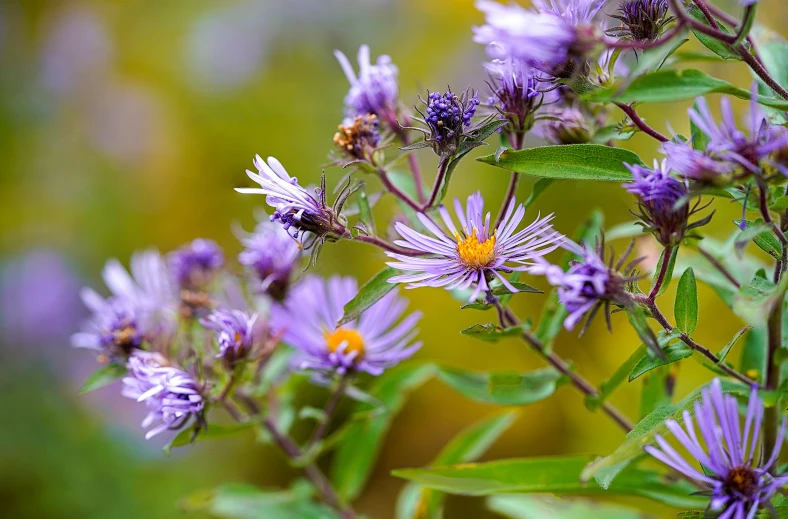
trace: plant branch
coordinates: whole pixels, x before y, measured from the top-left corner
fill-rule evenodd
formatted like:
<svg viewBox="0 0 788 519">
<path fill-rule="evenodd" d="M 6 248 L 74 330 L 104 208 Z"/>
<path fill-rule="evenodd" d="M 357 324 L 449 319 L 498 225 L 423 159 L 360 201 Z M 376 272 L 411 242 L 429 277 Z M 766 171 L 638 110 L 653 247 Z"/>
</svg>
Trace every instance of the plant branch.
<svg viewBox="0 0 788 519">
<path fill-rule="evenodd" d="M 393 184 L 384 169 L 379 169 L 378 175 L 384 187 L 396 197 L 404 202 L 416 212 L 421 212 L 421 207 L 402 191 Z"/>
<path fill-rule="evenodd" d="M 329 398 L 324 409 L 324 418 L 315 429 L 308 445 L 312 446 L 322 439 L 330 424 L 330 422 L 348 384 L 348 380 L 346 376 L 342 376 L 339 382 Z"/>
<path fill-rule="evenodd" d="M 450 158 L 441 157 L 438 167 L 438 170 L 433 188 L 427 203 L 420 208 L 420 212 L 423 212 L 432 207 L 436 201 L 442 184 L 447 172 L 450 161 Z"/>
<path fill-rule="evenodd" d="M 648 296 L 648 300 L 653 302 L 658 295 L 665 281 L 671 258 L 673 251 L 673 247 L 666 246 L 664 249 L 660 271 L 659 271 L 653 287 Z"/>
<path fill-rule="evenodd" d="M 429 254 L 423 252 L 412 250 L 397 246 L 375 236 L 369 236 L 362 234 L 360 234 L 351 239 L 357 241 L 374 245 L 384 250 L 398 254 L 409 256 L 423 256 Z"/>
<path fill-rule="evenodd" d="M 597 397 L 600 393 L 593 385 L 580 375 L 572 370 L 568 363 L 554 352 L 549 350 L 534 334 L 525 329 L 520 337 L 529 345 L 554 368 L 569 379 L 575 388 L 588 397 Z M 600 408 L 624 430 L 628 432 L 632 430 L 634 426 L 629 419 L 622 414 L 619 410 L 607 402 L 603 402 Z M 520 324 L 519 320 L 508 308 L 504 308 L 496 299 L 494 301 L 502 326 L 515 326 Z"/>
<path fill-rule="evenodd" d="M 719 261 L 706 251 L 699 247 L 698 246 L 698 250 L 703 257 L 710 263 L 727 279 L 738 289 L 739 289 L 741 285 L 735 278 Z"/>
<path fill-rule="evenodd" d="M 669 139 L 649 126 L 643 121 L 632 107 L 633 106 L 621 103 L 615 103 L 632 121 L 641 131 L 661 142 L 668 142 Z"/>
</svg>

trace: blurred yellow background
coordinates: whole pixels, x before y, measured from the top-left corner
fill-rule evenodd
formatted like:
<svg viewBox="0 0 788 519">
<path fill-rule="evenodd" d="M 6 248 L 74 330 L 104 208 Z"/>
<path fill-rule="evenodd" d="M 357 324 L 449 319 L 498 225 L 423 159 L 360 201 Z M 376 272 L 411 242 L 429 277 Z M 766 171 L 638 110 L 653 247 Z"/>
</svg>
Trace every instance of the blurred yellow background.
<svg viewBox="0 0 788 519">
<path fill-rule="evenodd" d="M 70 349 L 68 337 L 84 315 L 76 292 L 81 285 L 100 287 L 100 268 L 109 256 L 126 262 L 133 250 L 151 246 L 167 251 L 198 236 L 216 239 L 232 259 L 241 249 L 230 228 L 235 222 L 250 230 L 263 199 L 236 193 L 232 188 L 249 185 L 244 173 L 255 154 L 275 156 L 304 183 L 314 183 L 326 163 L 348 85 L 331 52 L 337 48 L 354 57 L 359 45 L 368 42 L 374 55 L 389 54 L 400 69 L 401 100 L 412 107 L 425 89 L 476 87 L 486 97 L 483 48 L 471 42 L 471 26 L 483 21 L 470 0 L 291 0 L 225 1 L 185 0 L 5 1 L 0 4 L 0 281 L 0 417 L 0 516 L 11 518 L 164 518 L 180 516 L 178 501 L 189 493 L 227 481 L 245 481 L 263 486 L 285 484 L 296 475 L 273 450 L 256 446 L 251 438 L 199 444 L 164 458 L 157 441 L 145 442 L 139 424 L 146 410 L 119 396 L 117 384 L 85 397 L 76 392 L 96 363 L 88 352 Z M 374 518 L 391 519 L 396 495 L 403 482 L 388 475 L 393 468 L 424 465 L 460 429 L 496 409 L 466 400 L 436 380 L 417 392 L 397 419 L 358 510 Z M 572 388 L 564 386 L 549 400 L 524 408 L 520 419 L 483 459 L 571 453 L 608 453 L 624 438 L 621 432 L 602 415 L 589 413 Z M 542 367 L 540 360 L 514 339 L 491 345 L 460 335 L 459 330 L 491 317 L 472 310 L 460 311 L 458 302 L 441 290 L 422 289 L 405 293 L 424 314 L 420 333 L 425 345 L 416 357 L 465 368 L 527 370 Z M 633 200 L 619 185 L 556 183 L 536 205 L 542 213 L 556 212 L 556 228 L 569 234 L 596 206 L 604 211 L 607 227 L 632 219 Z M 600 319 L 581 341 L 574 333 L 562 332 L 555 347 L 595 384 L 607 378 L 638 344 L 623 318 L 614 315 L 614 334 L 608 334 Z M 362 244 L 340 243 L 325 247 L 316 271 L 352 275 L 363 281 L 382 268 L 383 254 Z M 455 174 L 449 195 L 463 197 L 480 188 L 495 212 L 508 182 L 507 173 L 466 159 Z M 698 341 L 717 351 L 742 325 L 702 286 Z M 686 103 L 643 106 L 642 115 L 661 132 L 687 132 Z M 450 518 L 489 518 L 481 500 L 450 498 L 445 515 Z M 758 19 L 784 34 L 788 13 L 781 0 L 762 0 Z M 735 63 L 699 63 L 708 72 L 748 88 L 751 79 L 745 68 Z M 739 206 L 716 201 L 717 216 L 707 232 L 726 237 Z M 640 380 L 616 392 L 612 401 L 631 417 L 637 418 Z M 677 397 L 710 376 L 689 359 L 682 365 Z M 514 300 L 519 315 L 537 318 L 545 296 L 517 295 Z M 639 134 L 627 144 L 647 162 L 658 156 L 654 141 Z M 394 204 L 385 199 L 377 210 L 380 228 L 394 215 Z M 427 172 L 436 164 L 428 149 L 419 152 Z M 325 169 L 329 179 L 338 180 L 344 173 L 334 167 Z M 664 310 L 671 314 L 673 290 L 664 295 Z M 518 199 L 527 197 L 532 180 L 521 183 Z M 318 403 L 324 394 L 317 390 L 307 397 Z M 613 12 L 619 2 L 611 0 L 605 12 Z M 716 4 L 733 10 L 734 0 Z M 672 514 L 648 504 L 655 514 Z M 525 280 L 543 288 L 542 280 Z"/>
</svg>

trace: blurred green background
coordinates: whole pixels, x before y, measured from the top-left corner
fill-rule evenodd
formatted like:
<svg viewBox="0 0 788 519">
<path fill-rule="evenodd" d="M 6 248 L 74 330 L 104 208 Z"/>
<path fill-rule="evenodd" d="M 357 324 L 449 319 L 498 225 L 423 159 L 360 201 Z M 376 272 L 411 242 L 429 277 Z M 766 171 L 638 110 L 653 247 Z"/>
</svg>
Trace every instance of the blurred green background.
<svg viewBox="0 0 788 519">
<path fill-rule="evenodd" d="M 471 26 L 483 21 L 469 0 L 305 0 L 211 1 L 202 0 L 4 1 L 0 5 L 0 282 L 0 516 L 12 518 L 163 518 L 183 516 L 177 502 L 189 493 L 227 481 L 244 481 L 263 486 L 287 483 L 295 475 L 276 452 L 255 446 L 251 438 L 199 444 L 165 458 L 157 441 L 145 442 L 139 426 L 145 408 L 118 396 L 118 384 L 86 396 L 77 396 L 78 387 L 96 365 L 90 353 L 71 349 L 67 339 L 84 315 L 76 291 L 84 284 L 100 287 L 100 268 L 109 256 L 126 262 L 133 250 L 151 246 L 167 251 L 197 236 L 217 239 L 231 259 L 241 249 L 230 228 L 234 222 L 251 229 L 261 198 L 236 194 L 232 188 L 248 184 L 244 172 L 255 154 L 275 156 L 304 183 L 315 182 L 326 163 L 348 85 L 331 52 L 335 47 L 354 57 L 359 44 L 368 42 L 374 55 L 388 53 L 399 67 L 402 102 L 412 107 L 423 90 L 472 86 L 486 92 L 483 48 L 471 42 Z M 434 381 L 416 393 L 394 425 L 359 510 L 377 518 L 390 519 L 401 481 L 388 476 L 392 468 L 425 465 L 456 431 L 495 410 L 466 400 Z M 609 453 L 622 439 L 622 433 L 602 415 L 589 413 L 570 387 L 561 387 L 555 397 L 530 407 L 483 459 L 569 453 Z M 405 293 L 425 314 L 420 333 L 425 345 L 417 356 L 462 368 L 528 370 L 541 367 L 540 360 L 515 339 L 486 345 L 457 332 L 489 316 L 459 309 L 459 304 L 442 290 L 422 289 Z M 537 205 L 542 213 L 557 212 L 556 227 L 569 234 L 596 206 L 603 210 L 608 227 L 631 219 L 632 200 L 620 186 L 557 182 Z M 613 336 L 597 321 L 582 341 L 573 333 L 562 333 L 555 347 L 596 384 L 608 377 L 638 344 L 633 332 L 616 316 Z M 382 267 L 383 254 L 359 244 L 342 243 L 325 247 L 317 271 L 367 278 Z M 509 180 L 505 172 L 466 160 L 455 175 L 450 197 L 481 189 L 494 212 Z M 716 351 L 742 326 L 708 290 L 702 290 L 698 340 Z M 660 131 L 687 132 L 686 103 L 644 106 L 641 114 Z M 752 78 L 739 63 L 700 63 L 706 71 L 747 88 Z M 781 0 L 762 0 L 758 17 L 773 29 L 785 31 L 788 14 Z M 487 518 L 480 500 L 451 498 L 446 513 L 449 518 Z M 739 207 L 719 201 L 710 234 L 726 237 Z M 678 396 L 710 377 L 690 359 L 682 365 Z M 611 399 L 631 417 L 638 417 L 639 380 Z M 522 295 L 514 299 L 519 315 L 537 317 L 544 296 Z M 658 156 L 653 141 L 639 134 L 627 144 L 647 161 Z M 385 225 L 395 208 L 387 199 L 378 208 L 378 226 Z M 638 244 L 653 265 L 656 247 L 646 238 Z M 427 150 L 419 154 L 428 172 L 435 162 Z M 523 182 L 518 197 L 526 198 L 532 181 Z M 328 167 L 328 178 L 338 180 L 343 172 Z M 665 297 L 666 312 L 672 307 L 672 290 Z M 735 1 L 719 2 L 720 7 L 734 8 Z M 614 12 L 618 2 L 611 0 L 606 12 Z M 672 514 L 648 504 L 655 514 Z"/>
</svg>

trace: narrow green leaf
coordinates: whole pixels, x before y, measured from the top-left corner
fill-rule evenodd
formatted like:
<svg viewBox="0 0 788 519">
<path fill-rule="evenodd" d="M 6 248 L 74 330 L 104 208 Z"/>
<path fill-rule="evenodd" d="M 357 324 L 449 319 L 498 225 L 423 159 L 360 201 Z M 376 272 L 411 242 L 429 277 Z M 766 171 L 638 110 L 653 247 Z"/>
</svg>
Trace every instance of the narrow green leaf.
<svg viewBox="0 0 788 519">
<path fill-rule="evenodd" d="M 441 367 L 438 376 L 441 380 L 468 398 L 472 400 L 484 403 L 500 405 L 527 405 L 547 398 L 553 394 L 562 377 L 560 373 L 551 368 L 547 368 L 526 373 L 506 372 L 479 372 L 469 371 L 457 368 Z"/>
<path fill-rule="evenodd" d="M 677 327 L 682 331 L 688 334 L 692 333 L 696 329 L 698 320 L 698 302 L 697 287 L 693 269 L 688 267 L 684 272 L 679 280 L 674 307 L 674 315 Z"/>
<path fill-rule="evenodd" d="M 663 422 L 667 419 L 672 419 L 683 424 L 683 411 L 689 412 L 690 416 L 694 415 L 694 402 L 701 398 L 700 393 L 705 386 L 698 388 L 676 405 L 658 408 L 649 414 L 638 423 L 633 430 L 628 433 L 625 441 L 611 454 L 593 461 L 582 472 L 581 477 L 582 481 L 587 482 L 593 478 L 605 488 L 609 485 L 614 484 L 618 477 L 631 461 L 644 455 L 643 447 L 654 442 L 654 437 L 659 434 L 664 436 L 667 432 L 667 428 Z M 744 395 L 749 394 L 750 388 L 742 385 L 733 384 L 723 381 L 723 392 Z M 599 479 L 603 474 L 604 480 Z"/>
<path fill-rule="evenodd" d="M 374 219 L 372 213 L 369 199 L 363 186 L 359 188 L 356 196 L 359 209 L 359 216 L 360 220 L 364 225 L 369 235 L 374 236 L 376 233 Z"/>
<path fill-rule="evenodd" d="M 645 313 L 642 307 L 638 306 L 628 306 L 626 309 L 626 315 L 631 325 L 638 335 L 645 346 L 658 358 L 664 358 L 665 354 L 661 349 L 660 345 L 653 331 L 650 327 L 646 319 Z"/>
<path fill-rule="evenodd" d="M 780 196 L 771 204 L 770 209 L 774 211 L 785 211 L 788 207 L 788 196 Z"/>
<path fill-rule="evenodd" d="M 485 342 L 495 343 L 504 338 L 513 337 L 518 337 L 523 333 L 524 325 L 515 326 L 504 329 L 493 323 L 488 323 L 484 324 L 476 324 L 459 332 Z"/>
<path fill-rule="evenodd" d="M 694 69 L 674 70 L 670 69 L 649 73 L 634 80 L 631 84 L 624 88 L 616 84 L 583 96 L 585 100 L 596 102 L 619 102 L 623 103 L 642 102 L 672 102 L 691 99 L 708 94 L 714 93 L 727 94 L 742 99 L 750 99 L 751 93 L 728 82 L 711 76 L 699 70 Z M 788 110 L 788 101 L 760 95 L 756 100 L 761 104 L 781 110 Z"/>
<path fill-rule="evenodd" d="M 487 505 L 490 510 L 511 519 L 648 519 L 643 513 L 636 509 L 620 505 L 585 499 L 560 499 L 547 495 L 520 495 L 514 494 L 492 496 L 487 499 Z"/>
<path fill-rule="evenodd" d="M 675 386 L 675 377 L 671 366 L 661 366 L 647 373 L 644 377 L 640 400 L 640 413 L 639 415 L 641 419 L 659 407 L 663 407 L 671 405 L 672 393 Z"/>
<path fill-rule="evenodd" d="M 737 342 L 744 334 L 752 329 L 752 326 L 747 325 L 738 332 L 726 345 L 718 354 L 719 361 L 722 362 L 726 359 L 732 348 Z"/>
<path fill-rule="evenodd" d="M 643 234 L 643 229 L 642 225 L 639 225 L 639 221 L 629 221 L 612 227 L 605 232 L 605 241 L 608 242 L 615 240 L 627 238 L 632 238 Z"/>
<path fill-rule="evenodd" d="M 571 145 L 537 147 L 523 150 L 504 152 L 496 163 L 494 155 L 479 157 L 479 161 L 522 174 L 543 178 L 571 180 L 588 180 L 626 182 L 632 180 L 631 173 L 622 163 L 643 164 L 642 160 L 633 152 L 623 149 L 594 144 L 575 144 Z"/>
<path fill-rule="evenodd" d="M 106 386 L 119 379 L 125 375 L 127 371 L 125 364 L 115 363 L 110 363 L 100 368 L 91 374 L 80 389 L 78 394 L 84 394 Z"/>
<path fill-rule="evenodd" d="M 739 366 L 739 371 L 752 379 L 757 381 L 763 379 L 766 370 L 768 345 L 768 333 L 765 325 L 758 325 L 753 327 L 746 336 L 742 348 Z"/>
<path fill-rule="evenodd" d="M 751 33 L 757 46 L 760 57 L 764 64 L 767 70 L 778 83 L 783 86 L 788 85 L 788 42 L 778 33 L 766 27 L 756 23 Z M 758 77 L 760 92 L 768 95 L 772 95 L 769 87 L 764 84 Z M 775 114 L 785 123 L 786 117 L 784 113 L 780 112 Z"/>
<path fill-rule="evenodd" d="M 672 43 L 660 46 L 656 48 L 647 50 L 641 53 L 638 58 L 637 63 L 627 76 L 622 79 L 623 83 L 643 75 L 646 73 L 657 70 L 662 67 L 668 58 L 672 55 L 683 45 L 690 40 L 684 38 L 675 40 Z"/>
<path fill-rule="evenodd" d="M 494 288 L 493 291 L 493 295 L 499 295 L 499 296 L 512 294 L 523 293 L 532 293 L 541 294 L 541 291 L 531 286 L 521 282 L 517 281 L 511 281 L 510 283 L 518 292 L 511 292 L 506 286 L 502 285 Z"/>
<path fill-rule="evenodd" d="M 737 60 L 741 60 L 738 54 L 732 50 L 731 46 L 713 37 L 700 32 L 693 29 L 692 32 L 701 43 L 707 48 L 723 59 Z M 711 26 L 704 14 L 695 4 L 690 3 L 687 7 L 687 13 L 695 19 L 703 23 L 708 26 Z M 722 23 L 718 23 L 720 30 L 726 34 L 731 35 L 730 31 Z"/>
<path fill-rule="evenodd" d="M 523 204 L 523 206 L 526 210 L 548 189 L 553 182 L 553 179 L 545 178 L 538 178 L 532 186 L 531 191 L 528 197 Z"/>
<path fill-rule="evenodd" d="M 505 411 L 483 419 L 469 426 L 456 435 L 440 452 L 429 465 L 434 466 L 439 466 L 470 462 L 479 458 L 512 424 L 518 416 L 518 411 Z M 403 488 L 398 499 L 396 519 L 411 519 L 415 517 L 422 519 L 439 519 L 442 515 L 443 493 L 422 487 L 414 483 L 410 483 Z"/>
<path fill-rule="evenodd" d="M 365 311 L 381 299 L 397 286 L 387 280 L 400 272 L 392 267 L 387 267 L 379 272 L 362 286 L 355 297 L 345 305 L 343 318 L 336 325 L 340 326 L 356 319 Z"/>
<path fill-rule="evenodd" d="M 678 341 L 665 346 L 663 350 L 665 357 L 661 358 L 652 356 L 648 353 L 642 357 L 629 374 L 629 381 L 632 381 L 651 370 L 689 357 L 693 354 L 693 350 L 682 342 Z"/>
<path fill-rule="evenodd" d="M 422 385 L 436 373 L 436 367 L 431 364 L 420 364 L 411 362 L 402 364 L 387 371 L 375 379 L 368 392 L 383 403 L 378 413 L 366 420 L 354 422 L 347 428 L 341 444 L 335 453 L 331 469 L 331 480 L 340 496 L 351 501 L 360 494 L 374 466 L 385 436 L 394 418 L 403 406 L 410 393 Z M 367 414 L 376 409 L 368 403 L 359 403 L 354 414 Z"/>
<path fill-rule="evenodd" d="M 163 448 L 164 454 L 168 456 L 173 448 L 190 445 L 199 441 L 221 439 L 231 436 L 249 429 L 253 423 L 247 423 L 227 425 L 211 423 L 207 428 L 200 429 L 195 436 L 194 429 L 190 427 L 182 430 L 167 444 Z"/>
<path fill-rule="evenodd" d="M 762 250 L 774 258 L 780 260 L 782 255 L 782 247 L 778 239 L 770 231 L 771 227 L 761 220 L 753 221 L 737 219 L 733 222 L 738 226 L 745 225 L 745 229 L 741 231 L 740 235 L 737 239 L 737 244 L 745 243 L 751 240 Z"/>
<path fill-rule="evenodd" d="M 592 458 L 585 456 L 570 456 L 520 459 L 507 459 L 484 463 L 472 463 L 452 466 L 417 469 L 400 469 L 393 472 L 395 476 L 414 481 L 428 487 L 455 494 L 478 496 L 514 493 L 552 493 L 576 495 L 640 496 L 679 507 L 703 509 L 708 505 L 708 498 L 691 495 L 696 488 L 685 482 L 667 482 L 655 472 L 638 469 L 629 469 L 623 472 L 606 491 L 595 485 L 587 485 L 580 482 L 580 473 Z"/>
<path fill-rule="evenodd" d="M 667 270 L 660 288 L 657 295 L 662 295 L 667 289 L 671 283 L 677 257 L 678 253 L 678 247 L 673 247 L 671 250 L 671 254 L 669 260 Z M 665 259 L 665 249 L 663 249 L 659 260 L 652 277 L 651 288 L 655 287 L 659 272 L 661 271 L 663 263 Z"/>
</svg>

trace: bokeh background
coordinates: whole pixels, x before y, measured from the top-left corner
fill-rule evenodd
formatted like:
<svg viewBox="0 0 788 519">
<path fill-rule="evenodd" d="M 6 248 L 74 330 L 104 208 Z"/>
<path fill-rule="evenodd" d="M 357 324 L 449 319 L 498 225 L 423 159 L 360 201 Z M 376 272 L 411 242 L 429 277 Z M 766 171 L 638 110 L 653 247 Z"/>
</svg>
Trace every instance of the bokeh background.
<svg viewBox="0 0 788 519">
<path fill-rule="evenodd" d="M 415 105 L 417 93 L 450 85 L 457 91 L 469 84 L 485 93 L 484 50 L 471 42 L 471 26 L 483 20 L 469 0 L 183 0 L 0 1 L 0 388 L 0 516 L 11 518 L 140 518 L 201 517 L 181 511 L 178 501 L 190 493 L 228 481 L 243 481 L 263 486 L 285 484 L 295 476 L 276 452 L 255 445 L 251 438 L 204 443 L 163 456 L 160 441 L 145 442 L 139 426 L 145 408 L 119 396 L 118 384 L 82 397 L 76 391 L 96 365 L 90 353 L 69 348 L 68 337 L 85 315 L 76 292 L 84 284 L 100 287 L 100 268 L 109 256 L 126 262 L 133 250 L 150 246 L 168 251 L 196 237 L 214 238 L 231 258 L 241 249 L 230 228 L 236 223 L 250 229 L 263 200 L 232 191 L 248 183 L 244 173 L 256 153 L 276 156 L 304 182 L 316 182 L 327 158 L 348 85 L 330 51 L 340 49 L 352 57 L 361 43 L 369 43 L 374 54 L 389 53 L 400 69 L 401 96 L 406 105 Z M 456 431 L 496 409 L 467 401 L 437 381 L 419 389 L 396 421 L 359 510 L 377 518 L 390 519 L 401 482 L 389 475 L 392 468 L 425 465 Z M 516 425 L 488 452 L 484 459 L 571 453 L 609 453 L 622 439 L 622 433 L 601 415 L 589 413 L 570 387 L 562 387 L 552 399 L 525 408 Z M 488 316 L 461 309 L 444 291 L 423 289 L 406 293 L 423 312 L 421 357 L 461 368 L 531 370 L 542 366 L 540 360 L 515 339 L 487 345 L 457 333 Z M 632 200 L 620 186 L 557 182 L 537 205 L 541 213 L 557 212 L 556 227 L 569 234 L 595 207 L 603 210 L 608 227 L 631 219 Z M 574 333 L 562 333 L 555 347 L 596 384 L 608 377 L 638 344 L 622 318 L 615 318 L 613 336 L 598 321 L 581 342 Z M 381 268 L 383 257 L 378 251 L 352 242 L 326 246 L 316 271 L 352 275 L 363 281 Z M 450 197 L 481 189 L 494 210 L 499 204 L 509 177 L 505 172 L 466 159 L 455 175 Z M 702 289 L 698 340 L 716 351 L 742 326 L 706 289 Z M 661 131 L 687 132 L 686 103 L 644 106 L 641 114 Z M 758 19 L 779 32 L 788 26 L 788 13 L 781 0 L 762 0 Z M 708 72 L 747 87 L 751 80 L 746 68 L 734 63 L 698 63 Z M 488 518 L 480 500 L 450 498 L 446 516 L 452 518 Z M 676 394 L 680 397 L 709 375 L 690 359 L 683 364 Z M 738 208 L 726 203 L 714 203 L 718 213 L 709 233 L 727 237 Z M 630 416 L 637 417 L 640 379 L 611 398 Z M 543 296 L 519 295 L 514 302 L 520 315 L 538 316 Z M 648 161 L 659 155 L 649 137 L 638 135 L 626 144 Z M 385 199 L 378 208 L 378 227 L 392 218 L 395 204 Z M 638 246 L 652 264 L 654 248 L 646 238 Z M 423 149 L 419 155 L 428 172 L 436 161 Z M 528 195 L 531 180 L 520 185 L 520 199 Z M 338 180 L 343 172 L 329 167 L 328 178 Z M 666 311 L 672 307 L 672 290 L 665 297 Z M 734 8 L 735 1 L 718 1 L 720 7 Z M 654 514 L 672 514 L 648 504 Z"/>
</svg>

